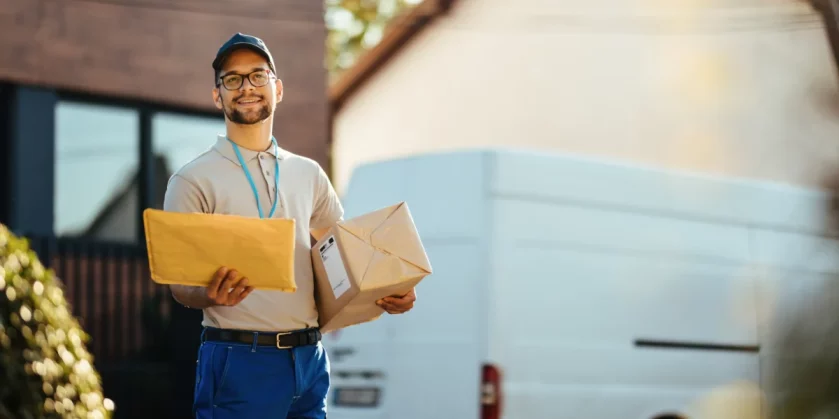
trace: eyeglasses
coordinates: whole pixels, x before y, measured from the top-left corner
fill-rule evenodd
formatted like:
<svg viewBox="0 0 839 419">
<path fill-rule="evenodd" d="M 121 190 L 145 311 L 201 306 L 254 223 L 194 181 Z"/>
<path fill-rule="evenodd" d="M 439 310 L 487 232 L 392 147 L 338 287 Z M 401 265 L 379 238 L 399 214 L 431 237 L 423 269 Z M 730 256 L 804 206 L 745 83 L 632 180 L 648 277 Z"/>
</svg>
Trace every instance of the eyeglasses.
<svg viewBox="0 0 839 419">
<path fill-rule="evenodd" d="M 237 90 L 241 88 L 244 82 L 244 79 L 247 78 L 253 87 L 261 87 L 267 85 L 274 76 L 269 72 L 271 70 L 263 69 L 252 72 L 246 75 L 236 74 L 228 74 L 220 78 L 221 84 L 228 90 Z"/>
</svg>

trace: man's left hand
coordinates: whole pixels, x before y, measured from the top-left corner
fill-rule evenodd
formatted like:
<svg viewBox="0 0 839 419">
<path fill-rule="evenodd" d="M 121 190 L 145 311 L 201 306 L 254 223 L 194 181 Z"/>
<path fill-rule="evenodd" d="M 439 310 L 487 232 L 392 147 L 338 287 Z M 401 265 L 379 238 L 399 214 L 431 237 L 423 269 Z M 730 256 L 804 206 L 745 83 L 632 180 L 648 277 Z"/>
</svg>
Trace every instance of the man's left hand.
<svg viewBox="0 0 839 419">
<path fill-rule="evenodd" d="M 412 309 L 417 298 L 414 288 L 409 293 L 403 296 L 399 296 L 397 295 L 386 297 L 377 301 L 377 304 L 391 314 L 402 314 Z"/>
</svg>

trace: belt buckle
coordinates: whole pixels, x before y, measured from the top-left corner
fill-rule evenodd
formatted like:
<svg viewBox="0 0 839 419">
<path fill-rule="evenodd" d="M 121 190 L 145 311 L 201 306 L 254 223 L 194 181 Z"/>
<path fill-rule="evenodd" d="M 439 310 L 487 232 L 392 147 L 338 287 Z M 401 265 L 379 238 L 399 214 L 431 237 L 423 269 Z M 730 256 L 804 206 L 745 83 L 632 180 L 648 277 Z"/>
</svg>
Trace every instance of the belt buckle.
<svg viewBox="0 0 839 419">
<path fill-rule="evenodd" d="M 290 349 L 294 347 L 292 346 L 281 346 L 280 343 L 280 337 L 284 335 L 288 335 L 292 333 L 290 332 L 280 332 L 276 334 L 276 347 L 279 349 Z"/>
</svg>

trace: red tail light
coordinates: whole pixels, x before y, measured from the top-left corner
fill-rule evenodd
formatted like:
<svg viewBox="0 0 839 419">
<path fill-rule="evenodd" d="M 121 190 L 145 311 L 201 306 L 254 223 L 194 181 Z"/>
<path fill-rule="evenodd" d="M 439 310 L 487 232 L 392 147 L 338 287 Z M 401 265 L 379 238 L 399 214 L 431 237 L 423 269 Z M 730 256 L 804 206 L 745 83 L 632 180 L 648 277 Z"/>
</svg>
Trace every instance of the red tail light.
<svg viewBox="0 0 839 419">
<path fill-rule="evenodd" d="M 502 403 L 501 374 L 499 368 L 491 364 L 485 364 L 482 369 L 482 375 L 480 392 L 481 398 L 481 414 L 480 419 L 500 419 L 502 411 Z"/>
</svg>

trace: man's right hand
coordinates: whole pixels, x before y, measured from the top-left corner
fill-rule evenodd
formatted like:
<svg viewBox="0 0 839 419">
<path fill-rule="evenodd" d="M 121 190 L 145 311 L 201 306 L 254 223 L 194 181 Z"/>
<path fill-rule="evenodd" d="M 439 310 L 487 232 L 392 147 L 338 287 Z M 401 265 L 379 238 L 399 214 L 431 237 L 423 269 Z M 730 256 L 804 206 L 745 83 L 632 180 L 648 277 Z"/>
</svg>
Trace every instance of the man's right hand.
<svg viewBox="0 0 839 419">
<path fill-rule="evenodd" d="M 253 291 L 253 287 L 248 286 L 248 279 L 244 277 L 240 277 L 238 273 L 235 269 L 229 269 L 225 267 L 221 267 L 215 274 L 213 279 L 206 289 L 206 296 L 212 305 L 230 306 L 234 306 L 238 304 L 243 300 Z"/>
<path fill-rule="evenodd" d="M 210 284 L 205 287 L 198 286 L 170 285 L 171 292 L 176 301 L 180 302 L 184 306 L 196 309 L 203 309 L 214 306 L 233 306 L 238 304 L 252 292 L 253 288 L 249 286 L 247 278 L 240 277 L 237 271 L 224 267 L 220 267 L 216 272 Z"/>
</svg>

